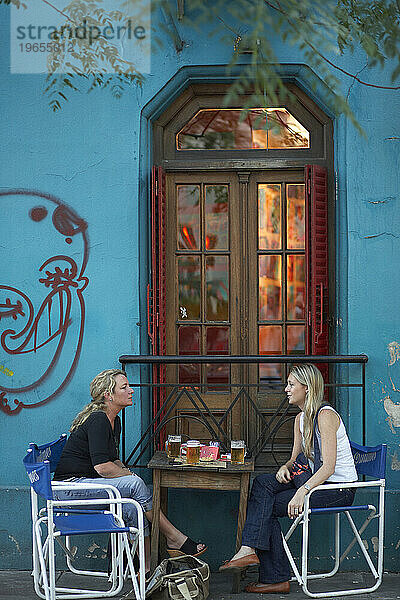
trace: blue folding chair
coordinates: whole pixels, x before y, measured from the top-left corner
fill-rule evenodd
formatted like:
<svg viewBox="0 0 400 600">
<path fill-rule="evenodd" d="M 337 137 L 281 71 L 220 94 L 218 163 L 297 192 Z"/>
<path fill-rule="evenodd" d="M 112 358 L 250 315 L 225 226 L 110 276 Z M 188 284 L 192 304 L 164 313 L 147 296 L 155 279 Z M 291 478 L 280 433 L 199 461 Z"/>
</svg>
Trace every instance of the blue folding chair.
<svg viewBox="0 0 400 600">
<path fill-rule="evenodd" d="M 64 433 L 58 440 L 41 446 L 31 444 L 23 461 L 30 481 L 31 489 L 32 534 L 33 544 L 33 568 L 34 584 L 37 595 L 45 600 L 111 597 L 120 593 L 124 584 L 125 574 L 129 571 L 136 600 L 145 600 L 145 569 L 143 512 L 137 501 L 127 498 L 122 498 L 118 490 L 110 484 L 103 484 L 103 480 L 97 484 L 90 485 L 70 482 L 51 482 L 51 473 L 55 470 L 67 438 Z M 72 564 L 74 553 L 70 540 L 71 536 L 94 534 L 111 534 L 111 572 L 77 570 Z M 70 588 L 56 586 L 56 564 L 55 541 L 59 542 L 65 553 L 69 570 L 74 574 L 107 577 L 110 585 L 107 590 L 82 589 L 81 587 Z M 93 488 L 94 495 L 100 488 L 106 497 L 99 498 L 58 500 L 53 492 Z M 138 527 L 126 527 L 122 517 L 122 505 L 127 503 L 135 505 L 138 517 Z M 133 565 L 132 555 L 138 549 L 139 557 L 139 581 Z M 123 557 L 125 553 L 127 560 L 127 570 L 124 574 Z M 38 504 L 41 497 L 44 507 L 40 509 Z M 128 539 L 128 533 L 133 543 L 131 548 Z M 60 540 L 65 539 L 65 543 Z"/>
<path fill-rule="evenodd" d="M 306 594 L 311 597 L 318 598 L 360 594 L 374 591 L 381 585 L 383 570 L 384 516 L 384 500 L 387 445 L 383 444 L 373 447 L 361 446 L 351 441 L 351 447 L 358 476 L 365 476 L 373 479 L 351 483 L 325 484 L 315 488 L 305 497 L 304 510 L 295 520 L 283 539 L 283 544 L 295 576 L 292 580 L 297 580 Z M 335 514 L 335 555 L 333 568 L 329 573 L 308 574 L 309 523 L 311 518 L 322 514 Z M 309 580 L 331 577 L 337 573 L 341 564 L 357 542 L 359 547 L 374 578 L 374 583 L 371 587 L 363 588 L 315 592 L 309 590 L 308 584 Z M 309 508 L 311 494 L 317 490 L 340 489 L 345 488 L 379 488 L 378 508 L 371 504 L 346 506 L 331 508 Z M 373 520 L 378 520 L 378 549 L 376 558 L 373 560 L 362 540 L 361 535 L 367 527 Z M 302 528 L 301 573 L 298 568 L 288 545 L 288 541 L 299 524 Z M 340 514 L 345 514 L 354 535 L 353 539 L 340 556 Z M 351 514 L 357 511 L 369 511 L 365 520 L 358 530 Z"/>
</svg>

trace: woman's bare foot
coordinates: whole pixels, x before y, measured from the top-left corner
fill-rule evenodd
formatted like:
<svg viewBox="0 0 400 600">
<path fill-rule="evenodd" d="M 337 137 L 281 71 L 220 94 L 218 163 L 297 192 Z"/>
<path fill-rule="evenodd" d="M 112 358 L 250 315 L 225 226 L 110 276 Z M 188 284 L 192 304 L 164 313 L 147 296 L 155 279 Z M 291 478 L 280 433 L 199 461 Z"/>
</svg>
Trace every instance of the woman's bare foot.
<svg viewBox="0 0 400 600">
<path fill-rule="evenodd" d="M 179 536 L 172 538 L 167 538 L 167 548 L 168 550 L 180 552 L 182 554 L 189 554 L 193 555 L 200 554 L 205 551 L 207 546 L 203 543 L 196 543 L 186 536 L 180 534 Z"/>
</svg>

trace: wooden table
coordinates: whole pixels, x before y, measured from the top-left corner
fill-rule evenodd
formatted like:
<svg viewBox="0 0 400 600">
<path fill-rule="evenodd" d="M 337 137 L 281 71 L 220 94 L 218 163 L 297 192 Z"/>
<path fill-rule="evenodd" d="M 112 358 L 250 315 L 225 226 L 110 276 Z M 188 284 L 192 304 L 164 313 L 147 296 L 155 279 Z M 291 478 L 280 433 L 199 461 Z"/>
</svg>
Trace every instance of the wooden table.
<svg viewBox="0 0 400 600">
<path fill-rule="evenodd" d="M 238 550 L 241 544 L 241 537 L 246 515 L 250 475 L 254 468 L 254 459 L 246 460 L 244 465 L 231 465 L 229 461 L 226 467 L 202 466 L 187 466 L 172 462 L 163 450 L 155 453 L 147 466 L 153 470 L 153 515 L 151 541 L 151 567 L 152 571 L 158 564 L 159 540 L 159 519 L 161 500 L 161 488 L 187 488 L 218 490 L 239 490 L 240 494 L 236 541 L 236 549 Z"/>
</svg>

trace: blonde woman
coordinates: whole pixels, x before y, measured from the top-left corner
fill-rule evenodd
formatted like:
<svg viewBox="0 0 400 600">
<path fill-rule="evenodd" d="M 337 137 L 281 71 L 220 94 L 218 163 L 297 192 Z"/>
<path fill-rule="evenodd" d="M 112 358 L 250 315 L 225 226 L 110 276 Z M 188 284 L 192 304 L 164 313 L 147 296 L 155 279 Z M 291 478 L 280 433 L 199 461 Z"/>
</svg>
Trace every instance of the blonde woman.
<svg viewBox="0 0 400 600">
<path fill-rule="evenodd" d="M 139 502 L 148 521 L 152 521 L 152 496 L 144 481 L 119 460 L 118 452 L 121 423 L 118 412 L 132 405 L 133 390 L 129 385 L 125 372 L 117 369 L 109 369 L 98 374 L 90 384 L 90 392 L 92 399 L 79 413 L 73 421 L 70 430 L 70 435 L 65 446 L 54 476 L 55 480 L 70 480 L 83 483 L 98 483 L 99 478 L 104 478 L 118 489 L 123 497 L 131 498 Z M 168 549 L 172 555 L 189 554 L 197 556 L 207 550 L 204 544 L 194 542 L 175 527 L 164 515 L 160 512 L 160 529 L 166 537 Z M 123 516 L 127 526 L 136 526 L 137 520 L 135 508 L 131 505 L 123 505 Z M 93 497 L 93 491 L 87 490 L 69 492 L 64 492 L 62 496 L 85 497 Z M 149 525 L 145 518 L 146 552 L 146 572 L 149 568 Z M 102 497 L 100 492 L 96 497 Z"/>
<path fill-rule="evenodd" d="M 259 582 L 249 584 L 246 588 L 246 592 L 261 593 L 289 593 L 291 573 L 289 563 L 283 547 L 278 517 L 288 516 L 293 519 L 302 512 L 305 496 L 314 488 L 326 482 L 350 482 L 358 480 L 349 442 L 343 422 L 338 414 L 330 405 L 324 404 L 324 383 L 320 372 L 313 364 L 302 364 L 292 368 L 289 374 L 285 390 L 290 405 L 298 407 L 300 411 L 294 421 L 294 441 L 290 459 L 280 467 L 276 474 L 264 474 L 255 478 L 248 503 L 247 515 L 242 537 L 242 546 L 232 559 L 221 566 L 220 571 L 242 569 L 252 565 L 259 565 Z M 325 507 L 351 505 L 354 499 L 354 489 L 316 491 L 311 497 L 311 507 Z M 307 458 L 313 474 L 306 483 L 298 487 L 293 483 L 292 470 L 296 458 L 302 450 Z M 315 429 L 320 456 L 319 467 L 314 470 L 314 420 L 317 414 Z"/>
</svg>

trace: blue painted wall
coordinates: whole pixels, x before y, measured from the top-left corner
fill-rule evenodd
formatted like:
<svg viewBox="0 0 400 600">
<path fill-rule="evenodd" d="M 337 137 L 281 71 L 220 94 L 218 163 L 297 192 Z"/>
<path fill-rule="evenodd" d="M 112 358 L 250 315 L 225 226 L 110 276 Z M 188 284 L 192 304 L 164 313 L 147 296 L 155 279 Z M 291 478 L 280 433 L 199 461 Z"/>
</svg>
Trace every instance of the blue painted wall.
<svg viewBox="0 0 400 600">
<path fill-rule="evenodd" d="M 0 363 L 14 374 L 0 373 L 1 386 L 23 387 L 33 383 L 31 392 L 7 393 L 0 416 L 0 445 L 3 459 L 0 465 L 0 568 L 30 568 L 28 495 L 21 459 L 29 441 L 44 442 L 67 430 L 74 415 L 88 399 L 88 383 L 99 370 L 116 365 L 120 353 L 147 353 L 145 298 L 147 279 L 147 191 L 150 163 L 149 112 L 162 109 L 183 89 L 189 75 L 195 80 L 223 81 L 224 71 L 216 66 L 229 62 L 233 44 L 177 25 L 186 45 L 180 54 L 166 37 L 161 51 L 153 51 L 151 72 L 140 91 L 134 88 L 118 101 L 103 92 L 72 95 L 60 113 L 52 114 L 43 95 L 44 79 L 41 75 L 11 75 L 9 71 L 9 10 L 2 6 L 0 10 L 0 126 L 1 284 L 16 290 L 3 290 L 2 304 L 9 296 L 15 305 L 19 298 L 22 312 L 0 320 L 1 330 L 20 327 L 27 314 L 27 295 L 37 309 L 52 289 L 50 278 L 56 274 L 55 268 L 70 269 L 72 264 L 65 259 L 50 264 L 47 277 L 38 267 L 55 254 L 72 258 L 81 270 L 87 239 L 87 263 L 81 281 L 69 271 L 69 283 L 63 297 L 71 297 L 70 325 L 55 368 L 42 385 L 33 385 L 37 377 L 45 373 L 55 351 L 56 340 L 24 357 L 24 361 L 2 353 Z M 343 90 L 349 90 L 349 103 L 368 137 L 364 140 L 343 117 L 335 119 L 335 171 L 337 175 L 336 240 L 337 353 L 347 354 L 367 353 L 367 443 L 389 442 L 386 552 L 386 569 L 398 571 L 398 500 L 400 464 L 399 434 L 400 420 L 400 315 L 397 309 L 397 293 L 400 286 L 399 251 L 400 220 L 399 201 L 400 100 L 397 93 L 362 86 L 343 76 Z M 305 66 L 300 53 L 277 42 L 276 51 L 288 74 L 298 74 L 298 82 L 324 108 L 330 104 L 324 88 L 312 92 L 312 82 L 318 80 Z M 190 519 L 182 516 L 174 506 L 171 515 L 214 547 L 209 556 L 213 567 L 226 558 L 227 546 L 219 544 L 213 530 L 202 532 L 200 526 L 194 532 Z M 212 494 L 212 514 L 224 516 L 223 531 L 234 531 L 236 500 L 235 496 Z M 80 218 L 81 231 L 69 236 L 56 230 L 51 217 L 59 205 L 72 210 L 75 220 Z M 341 408 L 351 431 L 356 437 L 360 430 L 359 398 L 344 395 Z M 142 414 L 148 414 L 149 406 L 140 406 L 137 399 L 127 418 L 127 438 L 132 446 L 141 428 Z M 80 324 L 85 324 L 77 367 L 62 391 L 44 405 L 33 407 L 61 387 L 78 348 Z M 344 68 L 355 73 L 365 64 L 365 57 L 357 54 L 334 59 Z M 390 81 L 386 71 L 363 71 L 364 79 L 385 85 Z M 50 197 L 40 198 L 29 193 L 7 196 L 14 189 L 35 190 Z M 31 210 L 44 205 L 48 213 L 40 220 L 33 220 Z M 38 339 L 44 341 L 49 337 L 43 320 L 38 323 Z M 56 297 L 50 318 L 53 328 L 59 315 Z M 201 507 L 203 495 L 197 493 L 195 502 Z M 21 410 L 15 399 L 28 405 Z"/>
</svg>

